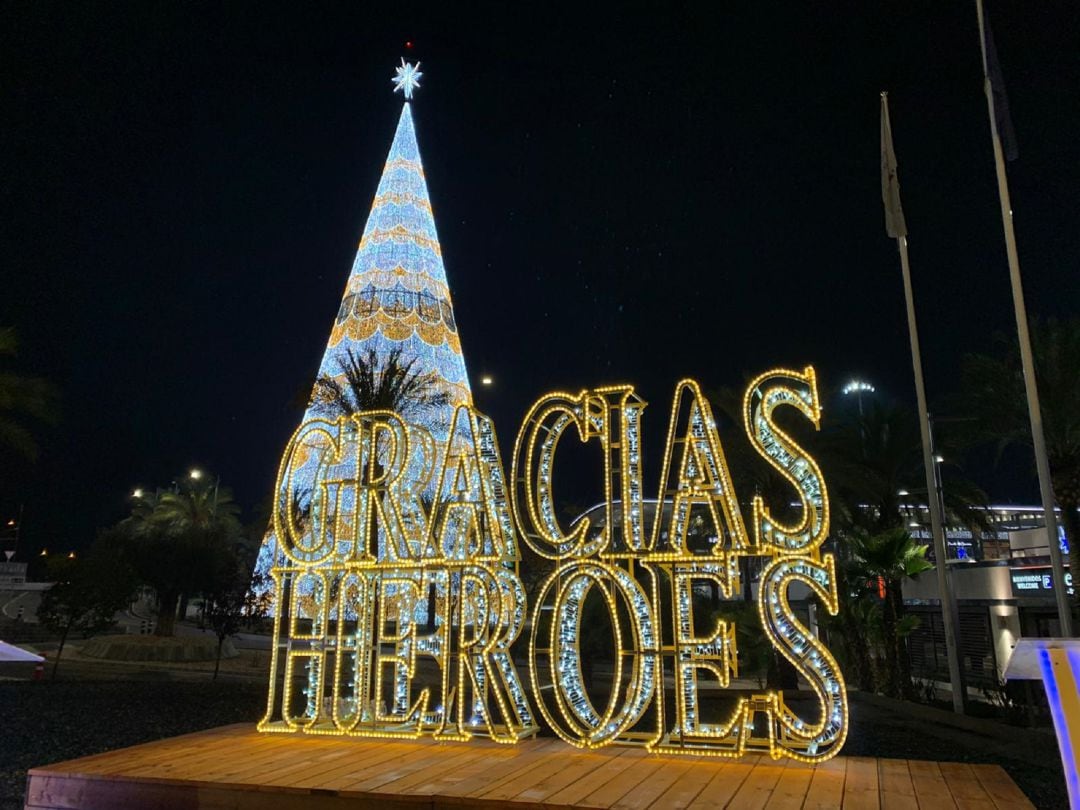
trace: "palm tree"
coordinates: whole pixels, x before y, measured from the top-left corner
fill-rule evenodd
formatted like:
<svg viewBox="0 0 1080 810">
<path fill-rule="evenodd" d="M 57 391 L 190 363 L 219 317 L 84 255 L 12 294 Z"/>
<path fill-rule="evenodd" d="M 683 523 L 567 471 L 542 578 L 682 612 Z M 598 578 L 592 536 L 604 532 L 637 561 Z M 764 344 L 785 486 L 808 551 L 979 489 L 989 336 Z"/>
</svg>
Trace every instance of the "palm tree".
<svg viewBox="0 0 1080 810">
<path fill-rule="evenodd" d="M 904 611 L 902 593 L 903 581 L 932 569 L 933 565 L 926 559 L 927 545 L 918 545 L 904 528 L 892 528 L 876 534 L 853 532 L 848 539 L 852 567 L 868 590 L 877 589 L 881 600 L 882 639 L 884 658 L 883 684 L 886 694 L 895 697 L 912 697 L 909 662 L 902 649 L 900 626 Z"/>
<path fill-rule="evenodd" d="M 426 416 L 430 410 L 447 406 L 451 400 L 435 371 L 422 371 L 417 368 L 418 358 L 403 360 L 403 350 L 399 347 L 392 350 L 382 360 L 373 348 L 361 356 L 351 349 L 338 361 L 339 375 L 322 374 L 316 381 L 310 401 L 314 411 L 333 418 L 370 410 L 391 410 L 407 421 L 418 416 Z"/>
<path fill-rule="evenodd" d="M 820 454 L 833 505 L 833 537 L 837 540 L 838 574 L 847 605 L 842 604 L 837 623 L 849 646 L 849 663 L 862 689 L 871 683 L 871 650 L 879 646 L 882 657 L 877 688 L 894 697 L 914 697 L 904 639 L 915 627 L 904 615 L 903 580 L 934 567 L 925 557 L 927 546 L 915 544 L 905 527 L 904 502 L 909 497 L 926 503 L 928 497 L 937 497 L 937 493 L 928 493 L 925 482 L 920 433 L 916 414 L 902 407 L 876 402 L 829 428 L 822 437 Z M 976 528 L 988 528 L 987 497 L 976 485 L 955 474 L 946 478 L 941 495 L 947 521 Z"/>
<path fill-rule="evenodd" d="M 129 537 L 133 563 L 143 581 L 155 589 L 158 597 L 158 615 L 155 632 L 159 636 L 173 636 L 178 604 L 182 596 L 213 588 L 241 531 L 237 507 L 227 489 L 204 486 L 191 486 L 183 490 L 159 492 L 138 500 L 131 516 L 122 522 Z"/>
<path fill-rule="evenodd" d="M 837 563 L 838 614 L 834 617 L 825 612 L 819 614 L 821 622 L 829 631 L 829 637 L 832 642 L 834 630 L 843 637 L 843 644 L 832 644 L 831 649 L 838 657 L 849 680 L 863 691 L 874 691 L 874 674 L 870 650 L 873 640 L 871 631 L 881 624 L 875 613 L 880 613 L 880 608 L 870 597 L 867 587 L 867 579 L 856 563 L 848 556 Z"/>
<path fill-rule="evenodd" d="M 406 422 L 449 423 L 445 418 L 433 417 L 432 412 L 449 404 L 451 398 L 434 371 L 422 371 L 417 368 L 418 357 L 403 360 L 403 349 L 399 347 L 390 350 L 382 360 L 373 348 L 361 356 L 349 348 L 344 359 L 338 359 L 339 376 L 320 374 L 310 397 L 313 411 L 332 418 L 347 416 L 364 411 L 383 410 L 394 412 Z M 370 552 L 375 556 L 379 555 L 377 535 L 372 534 Z M 375 463 L 376 470 L 381 470 L 381 460 Z M 434 611 L 432 593 L 428 600 Z"/>
<path fill-rule="evenodd" d="M 1055 499 L 1062 512 L 1062 522 L 1069 545 L 1069 566 L 1075 577 L 1080 568 L 1080 407 L 1080 317 L 1064 320 L 1033 321 L 1031 335 L 1051 481 Z M 1005 349 L 998 355 L 973 354 L 964 358 L 961 373 L 961 391 L 956 397 L 958 404 L 975 417 L 964 437 L 971 444 L 995 445 L 999 456 L 1010 445 L 1032 446 L 1030 421 L 1026 403 L 1023 373 L 1017 341 L 999 338 Z M 1075 589 L 1073 614 L 1080 616 L 1080 589 Z"/>
<path fill-rule="evenodd" d="M 31 431 L 24 423 L 25 418 L 38 421 L 53 422 L 56 416 L 56 392 L 52 384 L 40 378 L 25 376 L 15 372 L 0 372 L 0 444 L 30 460 L 37 459 L 38 447 Z M 18 342 L 15 330 L 10 328 L 0 328 L 0 356 L 12 357 L 17 354 Z"/>
<path fill-rule="evenodd" d="M 834 425 L 822 438 L 821 460 L 829 490 L 838 508 L 834 508 L 835 519 L 841 531 L 855 528 L 865 532 L 876 533 L 903 526 L 905 518 L 901 508 L 906 497 L 921 499 L 924 504 L 928 496 L 923 465 L 920 430 L 915 414 L 906 408 L 875 403 L 849 420 Z M 962 476 L 951 475 L 943 482 L 942 497 L 946 519 L 953 523 L 989 529 L 985 509 L 989 499 L 980 489 Z"/>
</svg>

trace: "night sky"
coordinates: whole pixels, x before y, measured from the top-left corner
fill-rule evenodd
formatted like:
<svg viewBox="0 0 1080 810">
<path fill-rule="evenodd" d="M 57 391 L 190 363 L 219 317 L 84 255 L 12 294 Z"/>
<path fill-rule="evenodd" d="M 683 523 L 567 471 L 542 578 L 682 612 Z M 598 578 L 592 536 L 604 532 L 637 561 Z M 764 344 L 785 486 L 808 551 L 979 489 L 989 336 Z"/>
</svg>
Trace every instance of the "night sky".
<svg viewBox="0 0 1080 810">
<path fill-rule="evenodd" d="M 963 352 L 992 350 L 995 333 L 1014 329 L 973 2 L 902 2 L 657 4 L 652 13 L 589 13 L 582 2 L 540 15 L 533 4 L 443 4 L 433 11 L 411 4 L 6 3 L 0 11 L 0 324 L 17 326 L 23 345 L 17 366 L 55 381 L 63 394 L 63 421 L 41 431 L 42 457 L 33 467 L 8 458 L 0 472 L 0 508 L 6 516 L 24 502 L 27 547 L 85 547 L 96 529 L 125 515 L 132 486 L 165 485 L 194 464 L 221 476 L 250 514 L 272 487 L 279 455 L 302 414 L 295 400 L 313 382 L 401 108 L 390 80 L 402 54 L 424 62 L 413 112 L 476 404 L 497 420 L 506 462 L 527 405 L 546 390 L 631 380 L 650 403 L 645 429 L 653 439 L 664 432 L 674 383 L 689 374 L 708 387 L 734 385 L 771 366 L 814 364 L 826 389 L 857 373 L 875 382 L 883 396 L 914 402 L 898 258 L 884 230 L 880 197 L 878 92 L 889 89 L 930 400 L 953 390 Z M 1029 311 L 1044 316 L 1076 314 L 1080 300 L 1080 5 L 1073 0 L 991 2 L 989 6 L 1021 153 L 1009 171 Z M 1028 479 L 974 470 L 997 500 L 1035 500 Z M 646 458 L 649 490 L 661 459 Z M 481 374 L 494 375 L 497 386 L 480 390 Z"/>
</svg>

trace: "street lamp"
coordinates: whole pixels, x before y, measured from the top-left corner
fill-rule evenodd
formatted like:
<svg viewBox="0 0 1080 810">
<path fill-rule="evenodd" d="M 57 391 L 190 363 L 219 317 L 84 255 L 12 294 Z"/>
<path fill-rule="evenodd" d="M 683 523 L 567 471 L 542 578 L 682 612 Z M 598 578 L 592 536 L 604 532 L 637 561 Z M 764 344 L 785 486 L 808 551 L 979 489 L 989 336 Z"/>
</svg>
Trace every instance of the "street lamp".
<svg viewBox="0 0 1080 810">
<path fill-rule="evenodd" d="M 855 394 L 857 399 L 860 417 L 863 415 L 862 397 L 863 393 L 874 393 L 876 389 L 872 384 L 866 381 L 857 379 L 852 379 L 845 384 L 841 390 L 845 396 Z"/>
<path fill-rule="evenodd" d="M 482 386 L 492 386 L 494 382 L 494 378 L 489 375 L 482 376 L 480 381 Z"/>
<path fill-rule="evenodd" d="M 5 548 L 6 557 L 10 561 L 17 552 L 19 548 L 21 529 L 21 524 L 23 513 L 23 508 L 20 504 L 19 514 L 18 518 L 12 518 L 5 522 L 8 536 L 12 539 L 12 544 L 10 548 Z"/>
<path fill-rule="evenodd" d="M 194 481 L 200 481 L 205 475 L 202 469 L 194 468 L 189 471 L 189 477 Z M 214 502 L 215 508 L 217 503 L 220 483 L 220 476 L 216 476 L 214 486 Z"/>
<path fill-rule="evenodd" d="M 135 488 L 132 493 L 132 497 L 136 499 L 141 499 L 144 494 L 143 488 Z"/>
</svg>

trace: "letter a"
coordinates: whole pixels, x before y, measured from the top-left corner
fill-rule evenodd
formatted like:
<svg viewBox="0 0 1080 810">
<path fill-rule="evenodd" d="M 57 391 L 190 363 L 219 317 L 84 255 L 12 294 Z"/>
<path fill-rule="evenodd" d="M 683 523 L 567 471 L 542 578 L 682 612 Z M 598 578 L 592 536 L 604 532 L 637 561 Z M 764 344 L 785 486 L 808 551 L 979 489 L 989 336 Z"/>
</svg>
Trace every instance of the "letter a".
<svg viewBox="0 0 1080 810">
<path fill-rule="evenodd" d="M 691 525 L 693 507 L 701 505 L 707 509 L 715 542 L 713 554 L 721 556 L 728 552 L 743 552 L 747 546 L 746 533 L 711 408 L 695 381 L 687 379 L 677 384 L 672 410 L 661 477 L 660 504 L 670 498 L 672 505 L 671 516 L 667 524 L 666 546 L 661 535 L 662 514 L 658 514 L 653 527 L 652 548 L 654 552 L 666 551 L 678 556 L 693 554 L 687 545 L 687 535 Z M 677 444 L 683 447 L 676 466 L 675 453 Z"/>
</svg>

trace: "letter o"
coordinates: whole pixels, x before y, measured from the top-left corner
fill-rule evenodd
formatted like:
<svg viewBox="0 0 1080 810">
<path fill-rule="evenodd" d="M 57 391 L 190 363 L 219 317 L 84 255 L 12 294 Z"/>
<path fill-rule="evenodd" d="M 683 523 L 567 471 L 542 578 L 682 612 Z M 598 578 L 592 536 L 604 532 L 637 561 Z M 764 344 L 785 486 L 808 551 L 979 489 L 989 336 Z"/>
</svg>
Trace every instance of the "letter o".
<svg viewBox="0 0 1080 810">
<path fill-rule="evenodd" d="M 544 717 L 550 726 L 562 739 L 575 746 L 592 748 L 608 745 L 641 719 L 656 691 L 659 674 L 659 661 L 656 625 L 649 599 L 631 575 L 616 566 L 594 561 L 573 561 L 564 564 L 551 574 L 542 587 L 534 609 L 530 643 L 530 676 L 534 694 Z M 596 709 L 588 695 L 582 676 L 579 644 L 583 604 L 593 587 L 599 587 L 610 615 L 617 646 L 614 671 L 608 703 L 601 711 Z M 630 639 L 624 638 L 619 621 L 620 601 L 629 619 Z M 542 631 L 542 617 L 550 603 L 552 619 L 546 633 Z M 540 684 L 541 673 L 547 683 Z M 547 660 L 542 668 L 540 658 Z"/>
</svg>

